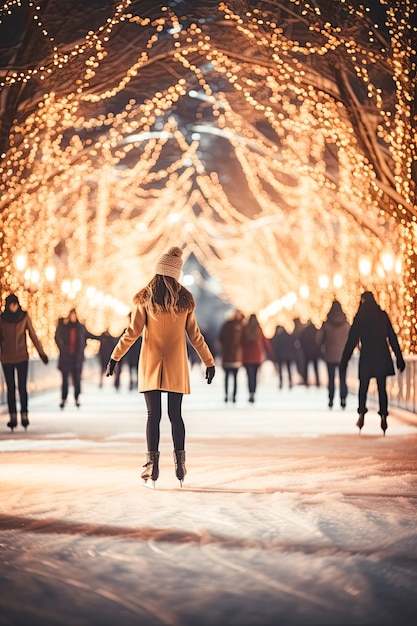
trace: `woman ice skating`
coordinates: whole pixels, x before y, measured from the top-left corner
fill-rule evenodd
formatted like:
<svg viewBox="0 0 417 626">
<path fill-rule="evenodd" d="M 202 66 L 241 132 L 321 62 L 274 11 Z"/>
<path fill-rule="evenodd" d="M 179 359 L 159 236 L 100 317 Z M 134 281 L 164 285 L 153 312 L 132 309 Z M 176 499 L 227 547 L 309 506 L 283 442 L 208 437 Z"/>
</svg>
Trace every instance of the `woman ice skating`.
<svg viewBox="0 0 417 626">
<path fill-rule="evenodd" d="M 148 285 L 139 291 L 134 298 L 134 307 L 130 324 L 123 334 L 112 353 L 107 369 L 107 376 L 112 375 L 116 364 L 140 336 L 143 336 L 138 368 L 138 391 L 144 393 L 147 410 L 146 436 L 147 440 L 147 459 L 142 476 L 145 485 L 153 488 L 159 476 L 159 460 L 160 424 L 162 412 L 162 393 L 167 392 L 168 416 L 170 420 L 174 452 L 175 473 L 181 485 L 186 474 L 185 459 L 185 427 L 182 415 L 182 404 L 183 394 L 190 394 L 190 382 L 186 340 L 186 335 L 206 367 L 206 378 L 209 385 L 215 374 L 215 362 L 196 321 L 194 299 L 191 293 L 178 282 L 182 268 L 182 250 L 178 247 L 171 247 L 157 262 L 154 276 Z"/>
</svg>

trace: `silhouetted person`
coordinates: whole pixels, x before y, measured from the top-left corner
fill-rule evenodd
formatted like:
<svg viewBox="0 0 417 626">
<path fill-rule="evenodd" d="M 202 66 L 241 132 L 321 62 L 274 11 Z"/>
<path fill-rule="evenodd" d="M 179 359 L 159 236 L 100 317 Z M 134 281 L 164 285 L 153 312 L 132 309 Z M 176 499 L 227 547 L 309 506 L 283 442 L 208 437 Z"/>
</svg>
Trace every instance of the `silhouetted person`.
<svg viewBox="0 0 417 626">
<path fill-rule="evenodd" d="M 257 387 L 257 379 L 259 367 L 267 357 L 273 360 L 273 354 L 268 340 L 264 335 L 258 320 L 256 314 L 252 313 L 242 330 L 242 361 L 247 373 L 247 380 L 249 395 L 249 402 L 253 403 L 255 400 L 255 395 Z"/>
<path fill-rule="evenodd" d="M 291 389 L 293 384 L 292 375 L 292 367 L 295 362 L 296 356 L 293 334 L 289 333 L 282 325 L 277 325 L 273 336 L 270 340 L 270 342 L 274 357 L 274 361 L 277 369 L 279 381 L 279 387 L 283 388 L 283 370 L 285 367 L 288 377 L 288 385 Z"/>
<path fill-rule="evenodd" d="M 242 366 L 242 346 L 241 342 L 244 314 L 239 310 L 235 310 L 232 317 L 224 322 L 219 334 L 218 339 L 220 344 L 222 357 L 222 365 L 224 372 L 225 403 L 229 401 L 229 383 L 231 378 L 232 384 L 232 401 L 236 403 L 237 393 L 237 377 L 239 368 Z"/>
<path fill-rule="evenodd" d="M 100 374 L 99 387 L 102 388 L 103 382 L 103 378 L 106 372 L 106 368 L 111 354 L 118 340 L 118 338 L 111 335 L 107 329 L 99 337 L 100 345 L 98 353 L 98 357 L 100 364 Z"/>
<path fill-rule="evenodd" d="M 73 307 L 66 318 L 60 318 L 58 321 L 55 334 L 55 340 L 59 350 L 58 368 L 61 372 L 62 376 L 61 397 L 60 409 L 63 409 L 67 400 L 69 388 L 69 380 L 71 377 L 74 390 L 75 406 L 80 407 L 79 397 L 81 392 L 81 382 L 82 370 L 87 339 L 91 339 L 100 340 L 100 336 L 95 335 L 89 332 L 86 328 L 78 319 L 76 311 Z"/>
<path fill-rule="evenodd" d="M 27 334 L 30 337 L 44 364 L 48 364 L 48 358 L 39 339 L 36 334 L 27 311 L 23 311 L 16 295 L 10 294 L 6 299 L 4 310 L 0 317 L 0 356 L 7 389 L 7 398 L 9 414 L 9 421 L 7 425 L 12 431 L 17 425 L 16 382 L 17 377 L 21 411 L 21 424 L 26 429 L 29 424 L 28 413 L 28 402 L 27 381 L 29 358 L 27 343 Z"/>
<path fill-rule="evenodd" d="M 294 327 L 292 334 L 294 342 L 295 354 L 295 362 L 297 371 L 300 377 L 304 380 L 305 360 L 303 351 L 300 340 L 300 336 L 301 332 L 306 325 L 301 322 L 300 318 L 297 317 L 293 319 Z"/>
<path fill-rule="evenodd" d="M 345 376 L 341 377 L 339 370 L 339 365 L 348 336 L 350 325 L 339 301 L 334 299 L 326 318 L 318 332 L 318 341 L 321 351 L 321 355 L 327 366 L 328 378 L 328 388 L 329 408 L 333 407 L 335 392 L 335 381 L 336 373 L 339 373 L 339 383 L 340 403 L 342 408 L 346 407 L 347 389 L 346 380 Z"/>
<path fill-rule="evenodd" d="M 121 362 L 126 363 L 128 368 L 129 374 L 129 389 L 132 390 L 138 385 L 138 366 L 140 355 L 141 348 L 142 344 L 142 337 L 139 337 L 130 348 L 126 355 L 122 358 Z"/>
<path fill-rule="evenodd" d="M 129 389 L 132 390 L 138 385 L 138 365 L 142 341 L 142 337 L 139 337 L 132 345 L 124 356 L 119 360 L 114 372 L 115 381 L 114 382 L 116 390 L 120 389 L 121 374 L 127 365 L 129 376 Z M 126 328 L 121 335 L 114 341 L 113 349 L 115 346 L 126 330 Z M 132 315 L 129 311 L 128 317 L 130 325 Z"/>
<path fill-rule="evenodd" d="M 304 358 L 302 378 L 305 385 L 309 386 L 309 380 L 308 376 L 310 363 L 313 367 L 316 387 L 320 387 L 319 370 L 318 362 L 321 356 L 317 338 L 318 330 L 310 319 L 300 332 L 299 339 Z"/>
<path fill-rule="evenodd" d="M 371 291 L 367 291 L 362 294 L 359 307 L 351 326 L 340 364 L 341 374 L 345 375 L 348 362 L 356 346 L 359 345 L 360 352 L 359 361 L 359 401 L 358 412 L 359 416 L 357 424 L 360 432 L 364 424 L 364 418 L 367 411 L 366 403 L 370 379 L 375 377 L 377 382 L 379 405 L 379 413 L 381 420 L 381 428 L 384 434 L 387 428 L 388 400 L 386 389 L 386 377 L 395 374 L 390 348 L 392 349 L 396 357 L 397 369 L 402 372 L 405 368 L 405 364 L 397 337 L 394 331 L 388 314 L 379 307 Z"/>
</svg>

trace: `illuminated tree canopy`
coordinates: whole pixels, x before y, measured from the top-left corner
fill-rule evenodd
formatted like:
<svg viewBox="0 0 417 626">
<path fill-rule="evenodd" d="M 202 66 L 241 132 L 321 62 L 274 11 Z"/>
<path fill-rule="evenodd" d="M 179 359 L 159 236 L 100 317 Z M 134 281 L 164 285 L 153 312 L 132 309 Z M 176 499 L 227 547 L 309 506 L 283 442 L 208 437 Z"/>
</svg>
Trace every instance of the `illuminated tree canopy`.
<svg viewBox="0 0 417 626">
<path fill-rule="evenodd" d="M 360 288 L 373 288 L 392 312 L 407 351 L 416 352 L 416 152 L 415 3 L 408 0 L 358 2 L 354 0 L 186 2 L 79 0 L 10 0 L 0 8 L 0 44 L 2 291 L 22 290 L 33 282 L 33 307 L 46 300 L 56 316 L 72 298 L 94 324 L 107 324 L 110 314 L 124 314 L 136 290 L 152 277 L 155 260 L 170 244 L 184 245 L 219 282 L 224 297 L 247 312 L 261 311 L 266 322 L 298 315 L 319 322 L 325 316 L 336 287 L 319 288 L 320 277 L 342 277 L 337 295 L 350 314 L 356 309 Z M 388 252 L 402 265 L 398 274 L 382 260 Z M 360 274 L 360 258 L 369 259 L 371 274 Z M 49 267 L 55 268 L 54 287 L 46 277 Z"/>
</svg>

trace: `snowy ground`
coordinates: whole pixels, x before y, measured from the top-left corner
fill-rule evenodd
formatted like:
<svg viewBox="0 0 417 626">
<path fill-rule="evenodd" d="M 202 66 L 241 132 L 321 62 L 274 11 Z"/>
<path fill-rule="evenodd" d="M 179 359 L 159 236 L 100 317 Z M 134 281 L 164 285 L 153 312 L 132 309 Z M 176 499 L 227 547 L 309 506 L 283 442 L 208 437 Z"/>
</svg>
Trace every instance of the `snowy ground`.
<svg viewBox="0 0 417 626">
<path fill-rule="evenodd" d="M 243 371 L 237 405 L 224 404 L 221 368 L 211 386 L 206 385 L 198 367 L 192 371 L 192 395 L 184 398 L 184 413 L 187 429 L 187 474 L 182 490 L 174 475 L 168 418 L 162 421 L 161 474 L 154 491 L 142 487 L 139 476 L 145 456 L 145 410 L 142 396 L 123 387 L 117 394 L 108 378 L 100 391 L 94 381 L 84 383 L 81 409 L 71 404 L 61 412 L 57 392 L 30 397 L 30 426 L 26 433 L 19 427 L 12 435 L 6 427 L 7 415 L 1 415 L 0 440 L 1 479 L 0 496 L 0 625 L 27 626 L 143 626 L 190 626 L 415 625 L 417 610 L 417 418 L 391 413 L 385 439 L 374 407 L 369 412 L 361 436 L 356 429 L 356 396 L 349 396 L 347 410 L 327 408 L 326 389 L 300 387 L 278 390 L 275 377 L 267 365 L 263 370 L 255 405 L 248 404 Z"/>
</svg>

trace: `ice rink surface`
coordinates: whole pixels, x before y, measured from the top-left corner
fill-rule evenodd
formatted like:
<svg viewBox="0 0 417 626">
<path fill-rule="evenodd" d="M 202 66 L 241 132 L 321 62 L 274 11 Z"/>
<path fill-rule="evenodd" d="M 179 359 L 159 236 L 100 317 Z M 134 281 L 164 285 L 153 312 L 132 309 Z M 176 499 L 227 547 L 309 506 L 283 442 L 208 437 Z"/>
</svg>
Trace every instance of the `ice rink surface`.
<svg viewBox="0 0 417 626">
<path fill-rule="evenodd" d="M 223 374 L 220 366 L 211 387 L 205 383 L 202 369 L 196 366 L 192 370 L 192 394 L 184 397 L 183 414 L 186 425 L 187 474 L 182 489 L 175 476 L 169 422 L 164 409 L 161 431 L 161 472 L 154 491 L 143 487 L 140 479 L 145 453 L 145 400 L 124 381 L 118 393 L 109 378 L 100 390 L 94 378 L 84 381 L 79 410 L 71 399 L 63 412 L 59 409 L 59 391 L 30 396 L 30 423 L 27 433 L 20 427 L 10 434 L 3 406 L 0 431 L 0 626 L 281 626 L 416 625 L 417 596 L 417 418 L 391 409 L 386 436 L 382 435 L 376 410 L 371 404 L 361 435 L 357 432 L 356 395 L 350 395 L 344 412 L 337 404 L 329 411 L 326 389 L 300 386 L 278 389 L 276 375 L 267 362 L 261 372 L 255 404 L 248 403 L 244 371 L 240 374 L 237 404 L 224 403 Z"/>
</svg>

